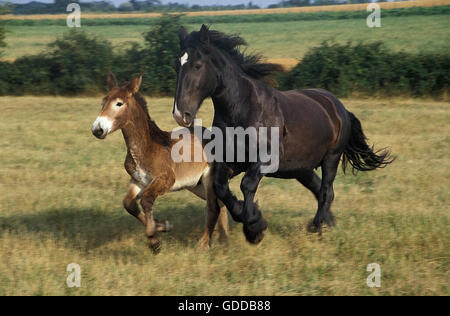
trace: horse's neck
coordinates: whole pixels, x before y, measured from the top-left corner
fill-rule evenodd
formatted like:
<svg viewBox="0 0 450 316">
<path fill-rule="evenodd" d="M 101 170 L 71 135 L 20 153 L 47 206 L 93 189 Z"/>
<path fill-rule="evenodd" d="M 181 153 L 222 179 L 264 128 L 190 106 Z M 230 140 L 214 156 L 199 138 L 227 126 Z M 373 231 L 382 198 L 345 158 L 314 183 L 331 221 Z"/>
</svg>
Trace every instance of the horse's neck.
<svg viewBox="0 0 450 316">
<path fill-rule="evenodd" d="M 239 124 L 243 121 L 247 120 L 248 116 L 250 113 L 250 108 L 251 96 L 254 92 L 255 87 L 251 79 L 235 71 L 229 74 L 226 74 L 222 77 L 226 78 L 222 85 L 221 89 L 212 96 L 214 106 L 216 115 L 220 115 L 227 125 L 232 125 Z"/>
<path fill-rule="evenodd" d="M 151 137 L 149 125 L 146 115 L 136 115 L 134 119 L 126 124 L 122 129 L 122 131 L 124 138 L 128 151 L 136 163 L 140 163 L 147 155 L 146 153 L 151 151 L 151 147 L 155 146 L 156 144 Z"/>
</svg>

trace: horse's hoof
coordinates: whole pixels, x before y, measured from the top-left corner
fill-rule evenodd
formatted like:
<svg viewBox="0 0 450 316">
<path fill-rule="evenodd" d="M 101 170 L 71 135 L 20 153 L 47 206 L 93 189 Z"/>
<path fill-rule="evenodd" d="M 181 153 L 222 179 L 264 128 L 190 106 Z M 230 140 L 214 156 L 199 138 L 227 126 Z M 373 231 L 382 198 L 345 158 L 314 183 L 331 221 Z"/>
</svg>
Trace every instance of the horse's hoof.
<svg viewBox="0 0 450 316">
<path fill-rule="evenodd" d="M 313 233 L 313 234 L 317 233 L 320 236 L 322 236 L 322 232 L 323 226 L 322 224 L 318 225 L 313 221 L 312 221 L 308 223 L 307 230 L 309 233 Z"/>
<path fill-rule="evenodd" d="M 155 255 L 159 254 L 162 248 L 162 243 L 158 240 L 151 240 L 149 243 L 149 247 L 153 254 Z"/>
<path fill-rule="evenodd" d="M 312 220 L 308 222 L 308 225 L 306 225 L 306 231 L 307 229 L 308 233 L 313 233 L 311 234 L 317 233 L 320 229 L 322 227 L 317 227 L 315 223 L 314 225 L 314 220 L 313 222 Z"/>
<path fill-rule="evenodd" d="M 243 227 L 243 231 L 246 238 L 248 242 L 255 245 L 260 243 L 263 239 L 265 235 L 267 229 L 267 225 L 266 221 L 262 218 L 261 217 L 258 221 L 248 225 L 244 223 Z"/>
</svg>

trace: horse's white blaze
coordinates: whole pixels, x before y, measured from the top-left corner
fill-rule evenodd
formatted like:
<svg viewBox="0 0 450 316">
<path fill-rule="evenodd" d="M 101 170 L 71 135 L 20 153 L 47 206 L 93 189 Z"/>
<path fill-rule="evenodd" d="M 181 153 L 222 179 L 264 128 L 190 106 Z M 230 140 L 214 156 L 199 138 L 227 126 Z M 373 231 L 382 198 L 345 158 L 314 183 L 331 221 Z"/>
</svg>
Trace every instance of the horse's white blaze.
<svg viewBox="0 0 450 316">
<path fill-rule="evenodd" d="M 183 56 L 180 58 L 180 62 L 181 66 L 182 66 L 188 62 L 188 59 L 189 57 L 186 51 Z"/>
<path fill-rule="evenodd" d="M 174 114 L 178 117 L 182 117 L 181 113 L 178 109 L 177 107 L 177 103 L 175 100 L 174 107 Z"/>
<path fill-rule="evenodd" d="M 113 125 L 113 121 L 110 118 L 102 116 L 98 116 L 92 126 L 92 129 L 93 131 L 99 128 L 101 128 L 104 132 L 105 133 L 109 133 L 111 130 Z"/>
</svg>

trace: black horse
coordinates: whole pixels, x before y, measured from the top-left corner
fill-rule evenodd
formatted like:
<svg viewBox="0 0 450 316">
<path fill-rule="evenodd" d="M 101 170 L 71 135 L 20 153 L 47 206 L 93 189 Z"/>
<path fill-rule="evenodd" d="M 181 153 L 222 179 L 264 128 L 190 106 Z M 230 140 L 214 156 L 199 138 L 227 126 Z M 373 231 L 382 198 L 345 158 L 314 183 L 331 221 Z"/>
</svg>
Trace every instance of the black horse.
<svg viewBox="0 0 450 316">
<path fill-rule="evenodd" d="M 359 120 L 330 92 L 319 89 L 296 90 L 282 92 L 276 89 L 266 80 L 271 73 L 282 70 L 281 66 L 262 62 L 258 55 L 246 55 L 240 52 L 239 47 L 247 44 L 240 36 L 229 36 L 217 31 L 209 30 L 204 24 L 198 32 L 187 33 L 183 26 L 180 30 L 180 53 L 176 61 L 177 83 L 173 114 L 179 125 L 187 126 L 191 125 L 204 99 L 211 96 L 214 106 L 214 116 L 213 125 L 225 131 L 225 127 L 279 127 L 279 167 L 274 173 L 262 174 L 261 167 L 265 164 L 259 160 L 255 162 L 218 162 L 214 165 L 217 169 L 214 186 L 217 195 L 225 204 L 234 220 L 243 223 L 244 233 L 248 241 L 255 244 L 260 242 L 263 238 L 267 225 L 254 201 L 254 197 L 260 181 L 263 176 L 282 178 L 295 178 L 313 193 L 318 201 L 318 209 L 313 222 L 315 229 L 320 230 L 323 222 L 330 226 L 334 225 L 334 218 L 329 208 L 334 198 L 333 184 L 341 157 L 343 161 L 343 169 L 349 162 L 354 170 L 366 171 L 384 167 L 392 162 L 389 151 L 385 149 L 375 151 L 368 145 Z M 244 197 L 244 202 L 239 201 L 231 192 L 228 184 L 230 176 L 245 171 L 241 186 Z M 322 180 L 313 171 L 320 166 L 322 171 Z M 273 138 L 268 145 L 273 144 Z"/>
</svg>

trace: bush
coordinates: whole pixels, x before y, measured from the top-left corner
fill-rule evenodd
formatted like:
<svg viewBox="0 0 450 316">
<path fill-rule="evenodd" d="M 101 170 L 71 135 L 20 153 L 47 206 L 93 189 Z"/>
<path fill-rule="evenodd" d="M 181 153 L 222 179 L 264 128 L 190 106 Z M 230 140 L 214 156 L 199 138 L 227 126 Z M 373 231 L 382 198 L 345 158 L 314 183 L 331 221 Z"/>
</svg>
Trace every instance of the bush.
<svg viewBox="0 0 450 316">
<path fill-rule="evenodd" d="M 113 68 L 114 72 L 118 74 L 119 78 L 130 78 L 143 70 L 145 79 L 142 85 L 142 91 L 150 94 L 165 95 L 172 95 L 174 91 L 176 79 L 176 74 L 174 70 L 174 61 L 179 51 L 179 46 L 178 31 L 181 26 L 180 15 L 170 15 L 164 14 L 149 31 L 143 34 L 145 41 L 143 46 L 135 44 L 130 48 L 116 57 Z"/>
<path fill-rule="evenodd" d="M 301 62 L 286 75 L 280 79 L 282 89 L 307 88 L 324 88 L 340 96 L 347 96 L 353 93 L 361 93 L 369 95 L 378 94 L 392 95 L 397 94 L 410 94 L 414 96 L 434 95 L 448 92 L 450 77 L 450 54 L 427 54 L 411 55 L 403 52 L 397 53 L 387 50 L 382 43 L 362 43 L 354 45 L 350 43 L 344 44 L 332 43 L 325 41 L 320 46 L 310 50 L 304 57 Z"/>
<path fill-rule="evenodd" d="M 54 93 L 67 94 L 100 91 L 104 89 L 106 75 L 112 64 L 113 60 L 113 47 L 108 41 L 89 36 L 85 33 L 74 29 L 59 39 L 49 45 L 50 51 L 48 56 L 49 69 L 48 69 L 50 80 L 54 85 Z"/>
</svg>

